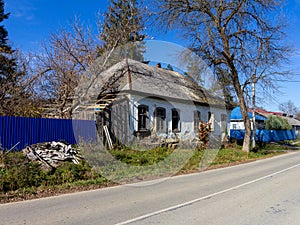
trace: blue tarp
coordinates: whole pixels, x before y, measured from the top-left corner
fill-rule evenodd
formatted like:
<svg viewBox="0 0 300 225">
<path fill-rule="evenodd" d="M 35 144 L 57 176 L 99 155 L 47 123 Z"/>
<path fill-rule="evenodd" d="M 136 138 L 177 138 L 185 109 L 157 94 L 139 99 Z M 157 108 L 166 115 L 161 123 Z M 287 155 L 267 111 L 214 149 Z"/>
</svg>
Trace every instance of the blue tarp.
<svg viewBox="0 0 300 225">
<path fill-rule="evenodd" d="M 232 110 L 230 119 L 233 120 L 242 120 L 242 116 L 241 111 L 239 106 L 237 107 Z M 264 121 L 268 119 L 260 115 L 256 114 L 255 116 L 255 120 L 258 121 Z M 252 118 L 252 113 L 248 112 L 248 115 L 251 120 Z"/>
<path fill-rule="evenodd" d="M 295 140 L 296 138 L 296 134 L 295 130 L 256 130 L 256 135 L 255 139 L 258 141 L 265 142 L 277 142 L 287 140 Z M 230 138 L 233 138 L 239 140 L 243 140 L 244 138 L 245 130 L 230 130 Z"/>
</svg>

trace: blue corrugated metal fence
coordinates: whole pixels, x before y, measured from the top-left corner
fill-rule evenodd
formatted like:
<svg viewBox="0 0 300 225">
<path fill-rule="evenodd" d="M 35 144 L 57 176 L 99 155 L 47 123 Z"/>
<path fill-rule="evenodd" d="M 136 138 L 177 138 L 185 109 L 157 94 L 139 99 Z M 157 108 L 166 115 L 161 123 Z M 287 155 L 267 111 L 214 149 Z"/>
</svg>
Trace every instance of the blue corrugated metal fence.
<svg viewBox="0 0 300 225">
<path fill-rule="evenodd" d="M 96 138 L 96 132 L 95 121 L 87 120 L 73 120 L 63 119 L 41 118 L 10 117 L 8 116 L 0 116 L 0 142 L 2 149 L 6 150 L 11 148 L 16 145 L 15 149 L 20 150 L 29 145 L 42 142 L 57 141 L 64 141 L 70 144 L 74 144 L 78 143 L 78 140 L 83 140 L 86 142 L 93 142 Z"/>
<path fill-rule="evenodd" d="M 275 142 L 287 140 L 295 140 L 296 138 L 296 134 L 295 130 L 256 130 L 256 135 L 255 139 L 258 141 L 265 142 Z M 245 130 L 230 130 L 230 137 L 239 140 L 243 140 L 244 138 Z"/>
</svg>

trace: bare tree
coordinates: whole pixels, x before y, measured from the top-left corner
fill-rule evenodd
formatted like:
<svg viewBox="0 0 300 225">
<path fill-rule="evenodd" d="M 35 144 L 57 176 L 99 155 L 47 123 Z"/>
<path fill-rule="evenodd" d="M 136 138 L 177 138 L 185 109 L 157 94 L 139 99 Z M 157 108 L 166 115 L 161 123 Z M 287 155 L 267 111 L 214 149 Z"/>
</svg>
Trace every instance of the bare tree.
<svg viewBox="0 0 300 225">
<path fill-rule="evenodd" d="M 205 60 L 208 64 L 212 66 L 218 76 L 222 76 L 226 75 L 228 79 L 233 86 L 242 111 L 243 121 L 245 125 L 245 134 L 243 146 L 244 151 L 250 151 L 250 138 L 251 130 L 250 121 L 248 115 L 248 108 L 245 96 L 249 86 L 252 82 L 257 83 L 258 81 L 271 87 L 276 87 L 270 78 L 272 76 L 283 75 L 277 70 L 281 63 L 287 60 L 286 56 L 289 50 L 281 41 L 283 36 L 281 19 L 277 17 L 280 5 L 280 1 L 272 0 L 258 0 L 254 1 L 244 0 L 165 0 L 156 2 L 157 9 L 155 14 L 165 27 L 169 28 L 178 27 L 182 28 L 192 44 L 191 49 Z"/>
<path fill-rule="evenodd" d="M 295 116 L 300 112 L 299 107 L 298 109 L 290 99 L 289 101 L 282 103 L 279 105 L 279 110 L 280 110 L 288 115 L 292 115 Z"/>
<path fill-rule="evenodd" d="M 6 79 L 5 82 L 1 82 L 0 89 L 1 94 L 0 95 L 0 115 L 17 116 L 32 116 L 37 117 L 41 116 L 41 112 L 36 96 L 33 86 L 34 77 L 31 76 L 30 63 L 30 58 L 18 49 L 14 49 L 10 54 L 6 63 L 7 68 L 11 67 L 9 74 L 9 79 Z"/>
<path fill-rule="evenodd" d="M 82 26 L 79 21 L 76 20 L 71 26 L 71 30 L 62 29 L 60 32 L 51 34 L 50 39 L 48 44 L 43 43 L 43 54 L 36 54 L 35 68 L 36 66 L 36 73 L 39 78 L 40 89 L 39 93 L 43 95 L 44 97 L 51 105 L 50 109 L 57 111 L 55 114 L 62 118 L 70 118 L 72 113 L 72 107 L 71 107 L 75 91 L 80 78 L 94 61 L 97 55 L 96 52 L 96 40 L 91 33 L 89 29 Z"/>
<path fill-rule="evenodd" d="M 300 120 L 300 113 L 297 113 L 295 118 L 299 120 Z"/>
<path fill-rule="evenodd" d="M 98 44 L 96 34 L 94 35 L 87 29 L 86 29 L 77 21 L 73 22 L 71 31 L 63 29 L 57 33 L 53 33 L 50 37 L 49 43 L 43 45 L 43 54 L 36 55 L 37 61 L 36 65 L 38 69 L 36 73 L 40 76 L 41 88 L 41 92 L 51 103 L 52 108 L 56 110 L 59 117 L 68 118 L 72 117 L 72 112 L 86 96 L 91 86 L 95 85 L 94 81 L 97 75 L 117 61 L 124 57 L 121 53 L 125 52 L 127 56 L 142 60 L 142 48 L 140 41 L 145 37 L 139 34 L 143 27 L 141 24 L 141 16 L 139 13 L 136 0 L 129 1 L 117 0 L 112 0 L 111 5 L 104 17 L 104 24 L 101 24 L 101 18 L 98 22 L 98 28 L 100 32 Z M 79 81 L 81 86 L 77 88 Z"/>
</svg>

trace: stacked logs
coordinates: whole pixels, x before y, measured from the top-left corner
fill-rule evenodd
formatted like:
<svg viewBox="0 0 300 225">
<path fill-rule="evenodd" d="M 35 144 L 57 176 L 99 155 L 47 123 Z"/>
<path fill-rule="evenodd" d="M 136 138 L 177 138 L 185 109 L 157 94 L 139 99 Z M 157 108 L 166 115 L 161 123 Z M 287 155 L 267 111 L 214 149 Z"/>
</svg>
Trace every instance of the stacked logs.
<svg viewBox="0 0 300 225">
<path fill-rule="evenodd" d="M 209 135 L 211 131 L 211 123 L 209 122 L 205 123 L 201 121 L 199 123 L 199 135 L 200 147 L 203 148 L 207 148 L 209 141 Z"/>
</svg>

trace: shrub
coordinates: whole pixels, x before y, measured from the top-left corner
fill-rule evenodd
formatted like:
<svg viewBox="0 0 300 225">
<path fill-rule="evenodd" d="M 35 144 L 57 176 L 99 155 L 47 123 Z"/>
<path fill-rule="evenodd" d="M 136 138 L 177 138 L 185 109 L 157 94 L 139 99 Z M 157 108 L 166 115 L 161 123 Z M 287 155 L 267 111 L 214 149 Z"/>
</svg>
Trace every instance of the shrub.
<svg viewBox="0 0 300 225">
<path fill-rule="evenodd" d="M 75 164 L 68 162 L 64 162 L 60 167 L 56 168 L 53 172 L 49 172 L 46 183 L 47 187 L 48 186 L 60 185 L 66 183 L 70 183 L 81 180 L 85 180 L 92 179 L 96 178 L 97 175 L 93 173 L 90 166 L 85 162 L 83 162 L 79 164 Z"/>
<path fill-rule="evenodd" d="M 271 130 L 291 130 L 292 128 L 292 127 L 287 120 L 288 119 L 283 118 L 279 116 L 270 116 L 268 120 L 266 122 L 266 129 Z"/>
<path fill-rule="evenodd" d="M 32 162 L 20 152 L 8 152 L 0 155 L 0 179 L 0 192 L 7 193 L 5 192 L 29 188 L 44 186 L 52 186 L 75 182 L 82 180 L 91 180 L 100 178 L 102 176 L 93 171 L 91 167 L 84 161 L 77 165 L 70 162 L 65 162 L 59 167 L 52 171 L 46 172 L 41 169 L 39 164 L 35 162 Z"/>
<path fill-rule="evenodd" d="M 10 153 L 12 152 L 8 153 L 2 154 L 1 159 L 1 163 L 3 166 L 0 171 L 0 177 L 1 175 L 0 184 L 0 191 L 4 192 L 17 190 L 23 188 L 27 188 L 35 186 L 40 186 L 43 182 L 46 177 L 46 173 L 39 169 L 39 165 L 30 161 L 19 152 Z"/>
<path fill-rule="evenodd" d="M 114 157 L 116 159 L 124 163 L 132 165 L 151 165 L 158 162 L 163 160 L 170 155 L 173 151 L 173 149 L 170 149 L 166 147 L 158 147 L 145 151 L 133 150 L 127 147 L 120 147 L 120 146 L 116 148 L 110 151 L 110 152 Z"/>
</svg>

